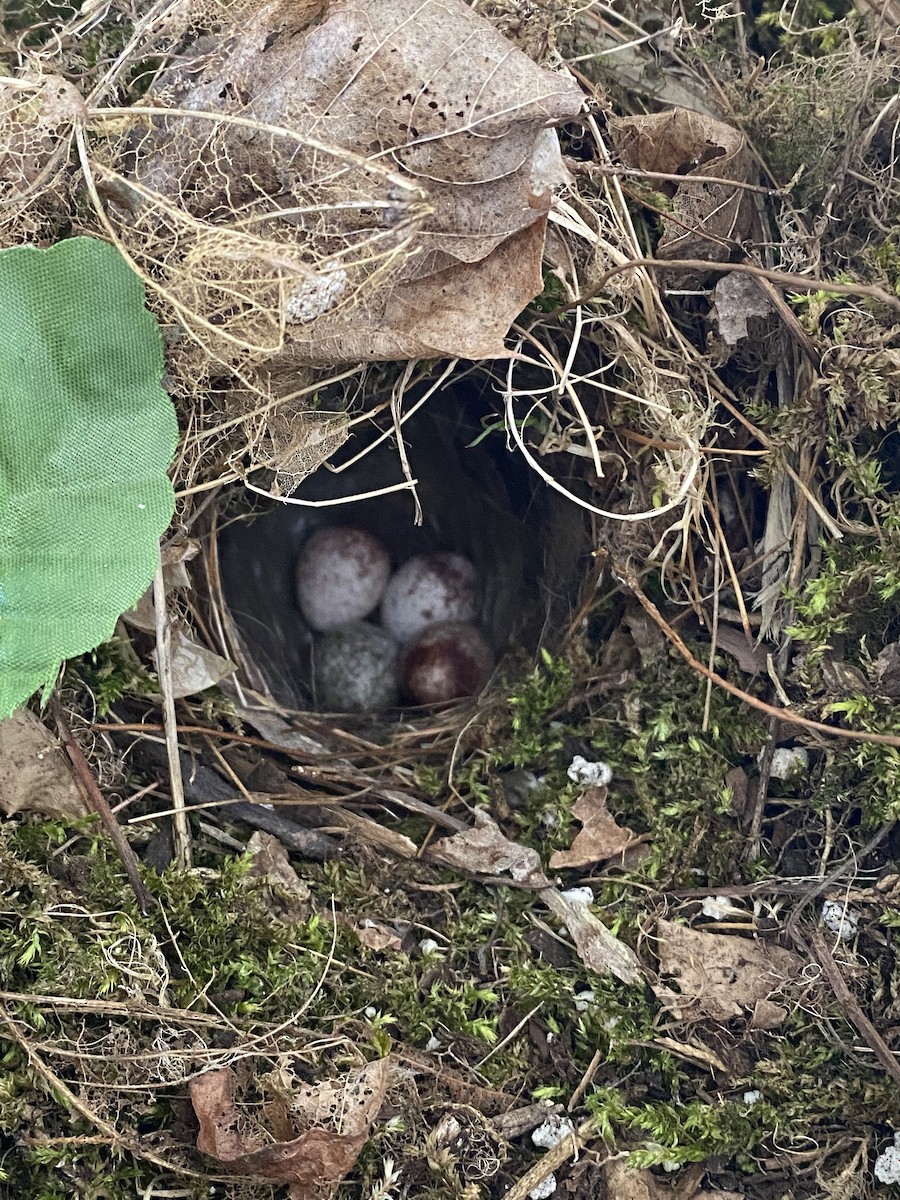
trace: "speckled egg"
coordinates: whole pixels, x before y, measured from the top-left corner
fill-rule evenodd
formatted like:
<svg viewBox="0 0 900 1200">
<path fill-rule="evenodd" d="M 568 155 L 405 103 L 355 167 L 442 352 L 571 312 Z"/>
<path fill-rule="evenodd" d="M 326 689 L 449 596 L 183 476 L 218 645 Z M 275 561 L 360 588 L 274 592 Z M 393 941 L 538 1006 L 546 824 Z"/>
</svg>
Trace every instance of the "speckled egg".
<svg viewBox="0 0 900 1200">
<path fill-rule="evenodd" d="M 402 679 L 404 690 L 419 704 L 432 704 L 473 695 L 481 689 L 489 678 L 494 665 L 494 657 L 490 647 L 480 632 L 473 625 L 461 622 L 446 622 L 426 629 L 409 646 L 404 654 L 402 666 Z"/>
<path fill-rule="evenodd" d="M 304 544 L 296 569 L 297 598 L 302 613 L 311 628 L 320 632 L 335 629 L 368 616 L 379 604 L 390 574 L 390 559 L 387 551 L 379 539 L 364 530 L 343 526 L 323 528 L 313 534 Z"/>
<path fill-rule="evenodd" d="M 401 644 L 410 641 L 430 626 L 447 621 L 468 622 L 475 617 L 477 581 L 475 569 L 468 559 L 453 553 L 438 553 L 410 558 L 393 575 L 385 590 L 381 606 L 381 623 Z"/>
<path fill-rule="evenodd" d="M 324 710 L 339 712 L 381 711 L 398 703 L 398 647 L 392 638 L 378 627 L 362 622 L 357 622 L 324 634 L 313 646 L 313 679 L 317 704 Z"/>
</svg>

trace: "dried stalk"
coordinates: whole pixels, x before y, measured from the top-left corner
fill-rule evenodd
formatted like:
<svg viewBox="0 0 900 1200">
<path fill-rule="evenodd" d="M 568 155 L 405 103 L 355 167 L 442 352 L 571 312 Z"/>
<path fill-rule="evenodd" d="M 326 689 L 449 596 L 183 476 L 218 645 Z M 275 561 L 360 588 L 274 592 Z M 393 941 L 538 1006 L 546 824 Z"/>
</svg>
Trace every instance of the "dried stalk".
<svg viewBox="0 0 900 1200">
<path fill-rule="evenodd" d="M 167 618 L 164 578 L 161 557 L 153 582 L 153 597 L 155 617 L 157 670 L 162 698 L 162 709 L 173 806 L 173 836 L 175 860 L 182 869 L 190 869 L 192 862 L 190 829 L 186 813 L 184 791 L 177 741 L 177 728 L 171 671 L 171 652 L 170 627 Z"/>
</svg>

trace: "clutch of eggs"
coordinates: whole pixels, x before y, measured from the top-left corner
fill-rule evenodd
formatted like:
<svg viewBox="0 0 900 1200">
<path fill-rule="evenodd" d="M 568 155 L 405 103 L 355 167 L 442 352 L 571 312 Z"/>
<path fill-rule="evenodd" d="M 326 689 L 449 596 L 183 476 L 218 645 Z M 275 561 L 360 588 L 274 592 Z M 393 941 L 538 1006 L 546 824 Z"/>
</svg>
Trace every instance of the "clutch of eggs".
<svg viewBox="0 0 900 1200">
<path fill-rule="evenodd" d="M 310 628 L 323 635 L 315 643 L 313 658 L 315 692 L 319 706 L 334 711 L 378 711 L 398 703 L 401 689 L 404 697 L 422 705 L 473 695 L 485 684 L 494 666 L 493 652 L 473 623 L 477 606 L 478 578 L 472 563 L 459 554 L 443 553 L 413 556 L 390 575 L 390 556 L 382 543 L 369 532 L 344 525 L 320 529 L 307 540 L 300 554 L 296 574 L 298 604 Z M 379 609 L 382 628 L 363 620 Z"/>
</svg>

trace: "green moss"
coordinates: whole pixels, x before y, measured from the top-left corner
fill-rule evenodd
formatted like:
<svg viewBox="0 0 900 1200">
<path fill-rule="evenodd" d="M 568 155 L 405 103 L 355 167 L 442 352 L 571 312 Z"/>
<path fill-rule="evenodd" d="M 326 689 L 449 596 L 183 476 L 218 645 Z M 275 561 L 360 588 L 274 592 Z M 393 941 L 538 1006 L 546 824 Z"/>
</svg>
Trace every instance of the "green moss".
<svg viewBox="0 0 900 1200">
<path fill-rule="evenodd" d="M 6 827 L 2 877 L 6 895 L 0 925 L 0 961 L 8 990 L 123 1000 L 133 996 L 137 969 L 141 995 L 202 1013 L 217 1007 L 245 1031 L 281 1024 L 295 1015 L 326 1044 L 348 1032 L 366 1056 L 381 1056 L 402 1045 L 424 1049 L 432 1040 L 463 1069 L 469 1063 L 482 1083 L 518 1095 L 568 1100 L 598 1050 L 603 1065 L 585 1101 L 615 1148 L 631 1151 L 637 1164 L 702 1161 L 715 1154 L 738 1168 L 750 1165 L 749 1154 L 818 1134 L 842 1104 L 865 1124 L 889 1118 L 891 1099 L 873 1071 L 848 1084 L 842 1052 L 804 1017 L 783 1040 L 732 1030 L 745 1046 L 748 1076 L 722 1098 L 710 1097 L 706 1073 L 655 1044 L 661 1013 L 653 992 L 587 971 L 531 893 L 511 887 L 485 887 L 415 861 L 401 864 L 359 854 L 299 868 L 314 897 L 308 917 L 288 923 L 273 918 L 266 886 L 250 874 L 248 858 L 198 858 L 198 871 L 147 877 L 161 907 L 142 918 L 129 896 L 117 861 L 91 821 L 81 823 L 63 856 L 56 852 L 73 831 L 53 822 L 22 821 Z M 597 883 L 598 912 L 632 945 L 645 936 L 663 887 L 734 882 L 736 825 L 725 777 L 735 764 L 752 771 L 766 728 L 737 700 L 714 690 L 706 732 L 702 731 L 705 684 L 676 659 L 664 655 L 623 692 L 598 703 L 578 702 L 573 668 L 549 656 L 513 690 L 512 720 L 494 744 L 472 756 L 471 774 L 488 801 L 508 770 L 540 772 L 544 785 L 507 818 L 512 834 L 544 854 L 569 841 L 568 812 L 577 790 L 565 777 L 574 747 L 614 766 L 609 803 L 618 820 L 647 835 L 650 855 L 628 872 L 611 873 Z M 40 1144 L 3 1165 L 23 1197 L 52 1195 L 61 1175 L 71 1195 L 73 1179 L 104 1177 L 129 1196 L 153 1177 L 141 1164 L 102 1145 L 70 1147 L 53 1155 Z M 17 1045 L 3 1042 L 6 1070 L 0 1093 L 0 1136 L 14 1138 L 38 1099 L 44 1135 L 92 1134 L 92 1127 L 61 1107 Z M 183 1091 L 138 1091 L 117 1100 L 116 1123 L 160 1136 L 184 1123 Z M 424 1133 L 413 1105 L 400 1121 L 377 1131 L 377 1149 L 359 1166 L 359 1178 L 374 1186 L 385 1154 L 406 1165 L 422 1161 Z M 376 952 L 360 944 L 351 929 L 363 917 L 392 923 L 405 938 L 402 951 Z M 50 1041 L 72 1027 L 42 1005 L 21 1003 L 13 1013 L 34 1038 Z M 449 1175 L 424 1175 L 420 1194 L 446 1200 L 454 1194 Z M 110 1023 L 90 1016 L 78 1018 L 79 1036 L 103 1037 Z M 818 1077 L 822 1098 L 801 1111 L 798 1100 Z M 743 1104 L 743 1089 L 761 1088 L 760 1104 Z M 448 891 L 416 890 L 421 880 L 452 885 Z M 126 1025 L 138 1051 L 146 1032 Z M 838 759 L 839 771 L 859 771 L 859 764 Z M 438 947 L 424 952 L 418 943 L 427 935 Z M 332 903 L 346 920 L 332 925 Z M 327 1060 L 308 1069 L 328 1072 Z"/>
<path fill-rule="evenodd" d="M 127 696 L 148 696 L 158 691 L 157 681 L 142 664 L 128 638 L 117 636 L 67 665 L 63 686 L 78 692 L 87 691 L 93 698 L 97 716 L 104 717 L 116 702 Z"/>
</svg>

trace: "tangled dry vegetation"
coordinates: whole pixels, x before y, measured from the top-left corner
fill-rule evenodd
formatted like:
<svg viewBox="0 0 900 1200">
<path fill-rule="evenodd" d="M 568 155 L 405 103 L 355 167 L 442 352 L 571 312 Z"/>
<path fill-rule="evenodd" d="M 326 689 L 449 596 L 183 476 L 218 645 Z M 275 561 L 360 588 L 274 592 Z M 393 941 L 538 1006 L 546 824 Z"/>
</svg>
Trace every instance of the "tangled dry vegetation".
<svg viewBox="0 0 900 1200">
<path fill-rule="evenodd" d="M 0 917 L 0 1193 L 25 1200 L 176 1197 L 537 1198 L 555 1193 L 605 1200 L 820 1200 L 890 1194 L 890 1144 L 898 1128 L 898 879 L 900 590 L 900 198 L 896 173 L 900 53 L 894 8 L 819 1 L 661 10 L 561 0 L 371 2 L 361 33 L 354 4 L 103 0 L 81 8 L 7 4 L 0 50 L 0 247 L 86 234 L 111 240 L 141 277 L 160 325 L 183 437 L 173 472 L 178 506 L 154 590 L 103 647 L 68 666 L 48 710 L 23 712 L 0 727 L 2 910 Z M 227 530 L 287 499 L 303 509 L 360 496 L 429 522 L 441 472 L 454 521 L 465 516 L 486 560 L 505 563 L 508 526 L 537 559 L 505 656 L 482 696 L 435 711 L 346 716 L 286 702 L 231 612 L 218 549 Z M 429 412 L 453 413 L 454 433 L 421 461 L 403 434 Z"/>
</svg>

